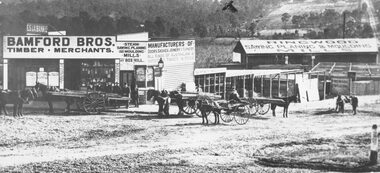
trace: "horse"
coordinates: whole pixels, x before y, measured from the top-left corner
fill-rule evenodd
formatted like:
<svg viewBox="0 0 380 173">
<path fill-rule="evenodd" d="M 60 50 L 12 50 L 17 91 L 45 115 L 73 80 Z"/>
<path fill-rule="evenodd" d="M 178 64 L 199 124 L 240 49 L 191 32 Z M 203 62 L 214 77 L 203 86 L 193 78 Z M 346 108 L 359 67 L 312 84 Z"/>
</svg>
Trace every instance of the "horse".
<svg viewBox="0 0 380 173">
<path fill-rule="evenodd" d="M 27 88 L 22 90 L 8 91 L 2 91 L 0 94 L 0 115 L 3 109 L 6 116 L 8 114 L 5 107 L 7 103 L 8 104 L 13 104 L 13 116 L 16 117 L 22 117 L 23 115 L 23 104 L 28 104 L 30 100 L 33 100 L 37 98 L 38 96 L 36 89 L 34 87 L 32 88 Z"/>
<path fill-rule="evenodd" d="M 281 99 L 285 102 L 283 103 L 271 103 L 271 109 L 273 113 L 274 118 L 276 116 L 275 114 L 275 110 L 277 106 L 284 107 L 283 116 L 285 118 L 289 117 L 288 116 L 288 108 L 290 103 L 293 102 L 297 102 L 297 100 L 298 100 L 296 95 L 292 95 L 294 96 L 284 97 L 279 97 L 276 99 Z"/>
<path fill-rule="evenodd" d="M 220 113 L 221 115 L 221 109 L 219 105 L 216 102 L 212 101 L 205 100 L 201 102 L 199 106 L 199 110 L 201 111 L 202 119 L 202 124 L 208 124 L 208 118 L 209 112 L 213 112 L 214 116 L 215 116 L 215 120 L 214 124 L 218 124 L 220 123 L 219 118 Z"/>
<path fill-rule="evenodd" d="M 169 110 L 171 99 L 169 96 L 169 92 L 166 90 L 162 90 L 161 92 L 156 90 L 148 90 L 147 95 L 147 99 L 149 100 L 153 99 L 153 103 L 157 102 L 159 105 L 158 116 L 163 116 L 161 115 L 169 116 Z"/>
</svg>

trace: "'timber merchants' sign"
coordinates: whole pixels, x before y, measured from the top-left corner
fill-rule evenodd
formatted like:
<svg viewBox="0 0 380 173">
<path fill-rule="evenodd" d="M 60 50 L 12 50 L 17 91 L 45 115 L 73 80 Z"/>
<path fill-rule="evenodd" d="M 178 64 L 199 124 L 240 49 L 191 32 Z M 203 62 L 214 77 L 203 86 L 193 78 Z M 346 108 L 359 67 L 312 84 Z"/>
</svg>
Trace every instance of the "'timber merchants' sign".
<svg viewBox="0 0 380 173">
<path fill-rule="evenodd" d="M 353 52 L 378 52 L 376 39 L 323 39 L 325 40 L 320 39 L 318 40 L 241 40 L 240 42 L 242 46 L 246 53 L 251 54 L 258 54 L 281 53 L 333 53 L 340 52 L 338 53 Z"/>
<path fill-rule="evenodd" d="M 4 40 L 4 58 L 47 58 L 51 59 L 68 58 L 114 58 L 115 52 L 115 36 L 5 36 L 3 42 Z"/>
</svg>

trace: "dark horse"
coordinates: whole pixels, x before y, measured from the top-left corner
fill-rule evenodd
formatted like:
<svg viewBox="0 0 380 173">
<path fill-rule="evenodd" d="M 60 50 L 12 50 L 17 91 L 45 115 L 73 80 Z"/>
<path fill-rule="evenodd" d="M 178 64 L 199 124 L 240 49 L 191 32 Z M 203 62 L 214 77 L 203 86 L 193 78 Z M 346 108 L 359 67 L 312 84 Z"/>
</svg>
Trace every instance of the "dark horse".
<svg viewBox="0 0 380 173">
<path fill-rule="evenodd" d="M 215 117 L 215 121 L 214 124 L 219 124 L 219 116 L 221 113 L 221 109 L 219 105 L 216 102 L 212 101 L 204 100 L 203 102 L 202 100 L 199 106 L 199 110 L 201 111 L 202 119 L 202 124 L 208 124 L 208 118 L 207 118 L 210 112 L 214 112 L 213 113 Z"/>
<path fill-rule="evenodd" d="M 48 95 L 49 88 L 48 86 L 37 82 L 34 88 L 38 91 L 41 91 L 42 95 L 42 97 L 44 100 L 45 98 L 48 103 L 49 107 L 49 113 L 54 113 L 53 108 L 53 106 L 51 98 L 49 94 Z"/>
<path fill-rule="evenodd" d="M 4 114 L 6 115 L 8 114 L 5 107 L 7 103 L 8 104 L 13 104 L 13 116 L 15 117 L 19 117 L 23 116 L 23 104 L 28 103 L 29 103 L 30 100 L 33 100 L 37 98 L 38 97 L 37 92 L 35 88 L 27 88 L 23 90 L 7 91 L 1 91 L 0 96 L 0 115 L 1 113 L 1 109 L 4 110 Z"/>
<path fill-rule="evenodd" d="M 285 118 L 289 117 L 288 116 L 288 108 L 290 103 L 293 102 L 297 102 L 297 100 L 298 100 L 296 95 L 292 95 L 294 96 L 286 97 L 280 97 L 276 99 L 281 99 L 285 102 L 281 103 L 271 103 L 271 109 L 273 113 L 273 116 L 277 116 L 275 114 L 275 110 L 277 106 L 284 107 L 283 116 Z"/>
<path fill-rule="evenodd" d="M 159 105 L 158 116 L 163 116 L 161 115 L 169 116 L 169 110 L 171 99 L 169 96 L 169 92 L 166 90 L 162 90 L 161 92 L 156 90 L 148 90 L 147 95 L 147 99 L 149 100 L 153 99 L 153 103 L 157 102 Z"/>
<path fill-rule="evenodd" d="M 169 109 L 170 103 L 177 103 L 178 108 L 179 110 L 178 115 L 182 115 L 183 106 L 182 99 L 182 95 L 177 91 L 173 91 L 167 92 L 165 89 L 165 93 L 159 92 L 161 91 L 150 89 L 152 90 L 148 90 L 147 95 L 147 99 L 150 100 L 153 98 L 153 102 L 154 104 L 156 100 L 157 101 L 159 105 L 159 114 L 162 113 L 163 110 L 167 109 L 165 114 L 168 115 L 169 115 Z M 170 99 L 168 101 L 167 93 Z"/>
</svg>

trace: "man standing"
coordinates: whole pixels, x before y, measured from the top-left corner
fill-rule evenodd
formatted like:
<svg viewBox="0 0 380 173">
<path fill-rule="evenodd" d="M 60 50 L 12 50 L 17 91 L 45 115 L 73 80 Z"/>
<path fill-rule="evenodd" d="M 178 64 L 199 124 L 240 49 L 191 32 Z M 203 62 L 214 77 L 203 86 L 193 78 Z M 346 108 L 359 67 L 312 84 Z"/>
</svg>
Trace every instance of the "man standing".
<svg viewBox="0 0 380 173">
<path fill-rule="evenodd" d="M 123 87 L 122 85 L 122 96 L 125 97 L 129 97 L 130 99 L 130 89 L 127 83 L 124 83 Z M 126 104 L 126 107 L 128 110 L 129 106 L 129 99 Z"/>
<path fill-rule="evenodd" d="M 135 105 L 135 107 L 139 108 L 138 107 L 140 106 L 138 105 L 139 103 L 138 91 L 139 91 L 137 84 L 135 84 L 131 94 L 132 94 L 132 100 Z"/>
<path fill-rule="evenodd" d="M 350 98 L 352 106 L 353 111 L 353 115 L 356 115 L 357 111 L 356 108 L 357 110 L 358 104 L 358 98 L 354 96 L 350 96 Z"/>
</svg>

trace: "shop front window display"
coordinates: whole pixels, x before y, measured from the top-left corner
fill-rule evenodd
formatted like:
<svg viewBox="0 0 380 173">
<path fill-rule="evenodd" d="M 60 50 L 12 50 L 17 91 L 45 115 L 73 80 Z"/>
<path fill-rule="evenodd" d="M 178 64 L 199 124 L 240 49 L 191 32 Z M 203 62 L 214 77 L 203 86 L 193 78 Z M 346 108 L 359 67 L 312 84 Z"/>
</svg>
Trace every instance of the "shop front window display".
<svg viewBox="0 0 380 173">
<path fill-rule="evenodd" d="M 110 61 L 103 60 L 95 60 L 91 61 L 83 61 L 81 64 L 81 70 L 82 68 L 81 75 L 81 86 L 84 87 L 89 85 L 96 86 L 104 86 L 108 83 L 113 83 L 115 74 L 114 71 L 114 62 Z"/>
</svg>

